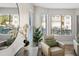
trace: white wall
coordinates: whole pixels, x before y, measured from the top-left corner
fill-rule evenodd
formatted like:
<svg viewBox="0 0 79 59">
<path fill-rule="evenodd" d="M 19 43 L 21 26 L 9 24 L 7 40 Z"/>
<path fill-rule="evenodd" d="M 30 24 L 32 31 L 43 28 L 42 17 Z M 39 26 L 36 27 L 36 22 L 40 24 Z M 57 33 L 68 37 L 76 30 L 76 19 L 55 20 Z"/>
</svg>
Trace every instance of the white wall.
<svg viewBox="0 0 79 59">
<path fill-rule="evenodd" d="M 0 6 L 0 14 L 5 14 L 3 15 L 8 14 L 18 14 L 18 12 L 17 8 L 9 8 L 5 7 L 7 8 L 1 8 Z"/>
</svg>

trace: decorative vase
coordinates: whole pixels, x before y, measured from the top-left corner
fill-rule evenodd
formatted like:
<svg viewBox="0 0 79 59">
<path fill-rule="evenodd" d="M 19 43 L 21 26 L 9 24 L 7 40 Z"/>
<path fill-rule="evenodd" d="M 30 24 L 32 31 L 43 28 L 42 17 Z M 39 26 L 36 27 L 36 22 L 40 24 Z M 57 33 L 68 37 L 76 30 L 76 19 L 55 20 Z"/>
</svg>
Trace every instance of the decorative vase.
<svg viewBox="0 0 79 59">
<path fill-rule="evenodd" d="M 25 45 L 23 46 L 25 47 L 29 45 L 29 41 L 27 41 L 26 39 L 23 41 Z"/>
</svg>

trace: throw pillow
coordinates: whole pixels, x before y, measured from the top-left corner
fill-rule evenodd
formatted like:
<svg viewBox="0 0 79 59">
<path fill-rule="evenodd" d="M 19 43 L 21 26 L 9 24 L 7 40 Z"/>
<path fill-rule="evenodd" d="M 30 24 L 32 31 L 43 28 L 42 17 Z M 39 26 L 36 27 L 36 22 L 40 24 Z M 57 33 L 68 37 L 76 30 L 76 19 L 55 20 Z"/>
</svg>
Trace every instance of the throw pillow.
<svg viewBox="0 0 79 59">
<path fill-rule="evenodd" d="M 58 42 L 55 41 L 57 40 L 51 39 L 47 39 L 49 40 L 45 40 L 45 43 L 51 47 L 58 46 Z"/>
</svg>

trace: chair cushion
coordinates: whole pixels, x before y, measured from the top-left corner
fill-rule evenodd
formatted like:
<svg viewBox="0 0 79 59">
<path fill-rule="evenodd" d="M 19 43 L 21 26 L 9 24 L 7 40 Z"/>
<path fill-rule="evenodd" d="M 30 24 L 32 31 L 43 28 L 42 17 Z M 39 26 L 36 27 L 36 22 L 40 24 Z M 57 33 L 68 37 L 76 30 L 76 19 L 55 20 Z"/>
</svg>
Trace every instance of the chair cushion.
<svg viewBox="0 0 79 59">
<path fill-rule="evenodd" d="M 46 41 L 45 39 L 45 43 L 51 47 L 58 46 L 58 42 L 57 44 L 56 40 L 51 39 L 47 39 Z"/>
<path fill-rule="evenodd" d="M 59 47 L 53 47 L 49 49 L 53 52 L 61 51 L 63 49 Z"/>
<path fill-rule="evenodd" d="M 60 56 L 64 55 L 63 50 L 62 48 L 58 47 L 54 47 L 50 48 L 50 51 L 51 55 L 56 56 Z"/>
</svg>

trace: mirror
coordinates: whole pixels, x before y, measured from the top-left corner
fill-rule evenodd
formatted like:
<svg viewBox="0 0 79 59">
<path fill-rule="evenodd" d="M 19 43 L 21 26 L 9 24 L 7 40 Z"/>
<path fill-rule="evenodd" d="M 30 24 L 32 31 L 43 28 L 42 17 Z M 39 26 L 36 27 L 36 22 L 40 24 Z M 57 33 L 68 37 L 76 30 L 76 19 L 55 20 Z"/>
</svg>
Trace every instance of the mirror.
<svg viewBox="0 0 79 59">
<path fill-rule="evenodd" d="M 17 36 L 17 34 L 19 30 L 19 14 L 18 7 L 16 3 L 0 3 L 0 50 L 2 50 L 8 48 L 15 40 Z"/>
</svg>

